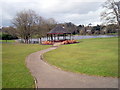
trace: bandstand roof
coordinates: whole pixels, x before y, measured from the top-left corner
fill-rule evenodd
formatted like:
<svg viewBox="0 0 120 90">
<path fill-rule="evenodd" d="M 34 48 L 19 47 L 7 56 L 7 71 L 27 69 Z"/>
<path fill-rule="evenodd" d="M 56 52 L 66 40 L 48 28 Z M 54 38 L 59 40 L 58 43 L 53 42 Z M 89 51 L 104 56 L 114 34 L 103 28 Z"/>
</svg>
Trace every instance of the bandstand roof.
<svg viewBox="0 0 120 90">
<path fill-rule="evenodd" d="M 63 26 L 59 25 L 57 25 L 57 26 L 47 33 L 48 34 L 69 34 L 71 33 L 67 31 Z"/>
</svg>

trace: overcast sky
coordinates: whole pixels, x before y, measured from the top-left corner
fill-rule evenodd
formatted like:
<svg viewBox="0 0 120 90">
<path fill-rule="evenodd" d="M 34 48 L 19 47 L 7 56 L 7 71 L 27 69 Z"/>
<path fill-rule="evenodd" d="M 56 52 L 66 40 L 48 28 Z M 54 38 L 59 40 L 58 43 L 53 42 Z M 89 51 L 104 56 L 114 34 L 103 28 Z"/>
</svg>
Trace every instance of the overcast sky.
<svg viewBox="0 0 120 90">
<path fill-rule="evenodd" d="M 0 3 L 0 17 L 2 21 L 0 21 L 1 26 L 7 26 L 11 25 L 11 20 L 15 17 L 16 13 L 22 10 L 31 9 L 35 11 L 41 16 L 43 16 L 45 18 L 54 18 L 57 22 L 62 23 L 67 22 L 71 22 L 77 25 L 81 24 L 88 25 L 90 23 L 92 23 L 94 25 L 99 24 L 101 23 L 100 18 L 100 14 L 102 10 L 102 7 L 101 7 L 105 0 L 1 0 Z"/>
</svg>

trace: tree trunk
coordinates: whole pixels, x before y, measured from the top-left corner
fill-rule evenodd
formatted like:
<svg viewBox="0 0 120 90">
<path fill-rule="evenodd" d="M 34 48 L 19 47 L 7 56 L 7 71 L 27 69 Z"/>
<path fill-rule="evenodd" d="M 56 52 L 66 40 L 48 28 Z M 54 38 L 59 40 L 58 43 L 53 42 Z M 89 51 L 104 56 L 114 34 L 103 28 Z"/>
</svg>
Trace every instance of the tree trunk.
<svg viewBox="0 0 120 90">
<path fill-rule="evenodd" d="M 28 39 L 23 39 L 25 40 L 25 44 L 28 44 Z"/>
<path fill-rule="evenodd" d="M 32 37 L 31 39 L 31 44 L 32 42 Z"/>
<path fill-rule="evenodd" d="M 25 40 L 27 41 L 26 44 L 28 44 L 28 39 Z"/>
<path fill-rule="evenodd" d="M 42 41 L 40 36 L 39 40 L 40 40 L 39 44 L 42 44 Z"/>
</svg>

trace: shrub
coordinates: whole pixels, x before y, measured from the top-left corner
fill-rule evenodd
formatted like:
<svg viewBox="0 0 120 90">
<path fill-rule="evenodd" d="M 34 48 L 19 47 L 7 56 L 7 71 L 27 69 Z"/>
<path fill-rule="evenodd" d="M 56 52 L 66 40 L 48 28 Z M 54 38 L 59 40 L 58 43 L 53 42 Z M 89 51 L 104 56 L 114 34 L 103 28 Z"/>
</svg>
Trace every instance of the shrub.
<svg viewBox="0 0 120 90">
<path fill-rule="evenodd" d="M 1 39 L 3 40 L 7 40 L 18 39 L 16 36 L 12 36 L 8 34 L 2 34 L 1 38 L 2 37 Z"/>
</svg>

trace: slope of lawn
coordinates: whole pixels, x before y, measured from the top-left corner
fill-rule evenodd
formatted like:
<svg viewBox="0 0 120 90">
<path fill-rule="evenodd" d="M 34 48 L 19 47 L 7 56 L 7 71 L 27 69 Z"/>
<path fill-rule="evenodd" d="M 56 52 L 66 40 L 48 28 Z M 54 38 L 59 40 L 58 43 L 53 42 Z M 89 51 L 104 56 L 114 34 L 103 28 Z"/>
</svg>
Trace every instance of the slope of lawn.
<svg viewBox="0 0 120 90">
<path fill-rule="evenodd" d="M 118 76 L 118 39 L 117 37 L 114 37 L 110 38 L 102 38 L 88 39 L 84 39 L 78 40 L 81 42 L 76 44 L 63 45 L 57 49 L 46 53 L 44 55 L 44 59 L 49 63 L 56 66 L 61 68 L 61 69 L 78 73 L 82 73 L 90 75 L 105 76 L 119 77 Z"/>
<path fill-rule="evenodd" d="M 27 56 L 31 53 L 37 51 L 48 48 L 49 47 L 51 46 L 40 45 L 30 44 L 31 45 L 27 44 L 26 45 L 24 44 L 3 44 L 2 57 L 2 82 L 3 88 L 29 88 L 34 87 L 34 80 L 30 73 L 25 64 L 25 60 L 26 56 Z"/>
</svg>

